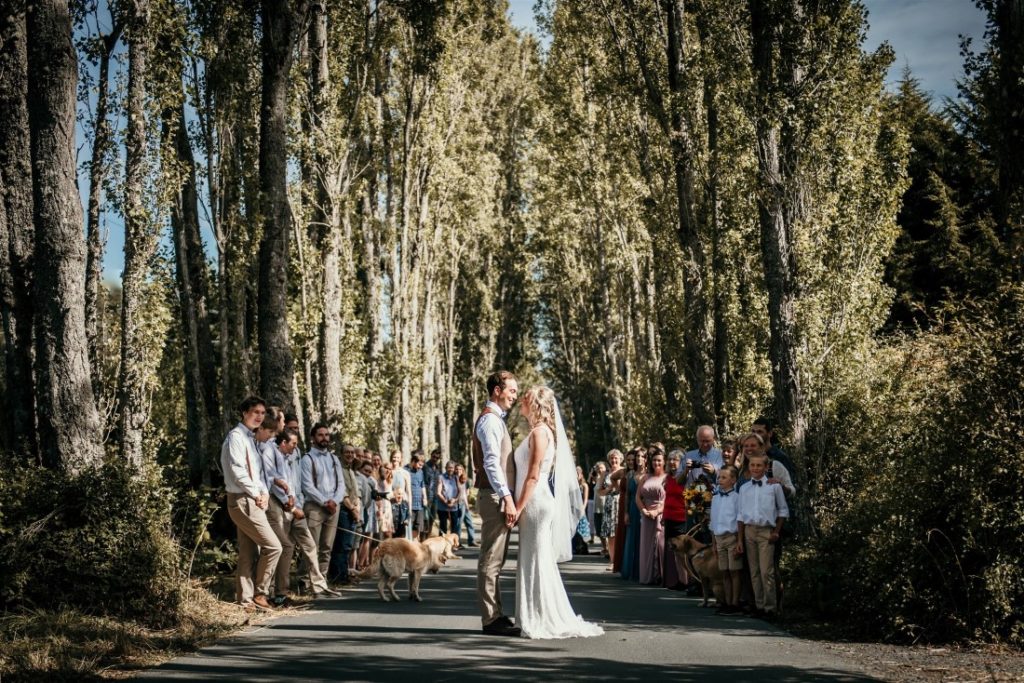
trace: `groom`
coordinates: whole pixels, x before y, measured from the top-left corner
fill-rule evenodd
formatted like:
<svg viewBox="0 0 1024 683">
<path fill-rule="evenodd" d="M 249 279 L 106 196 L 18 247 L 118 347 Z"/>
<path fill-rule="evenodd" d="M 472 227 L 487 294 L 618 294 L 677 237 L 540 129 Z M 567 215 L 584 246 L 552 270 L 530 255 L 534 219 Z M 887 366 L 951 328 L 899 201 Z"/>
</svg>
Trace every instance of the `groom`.
<svg viewBox="0 0 1024 683">
<path fill-rule="evenodd" d="M 500 371 L 487 378 L 487 388 L 489 399 L 475 425 L 473 435 L 473 459 L 477 487 L 479 491 L 477 506 L 482 522 L 482 536 L 477 579 L 477 594 L 485 634 L 518 637 L 520 632 L 508 616 L 503 615 L 499 583 L 499 576 L 506 557 L 511 528 L 516 518 L 516 509 L 511 488 L 515 485 L 515 475 L 512 443 L 504 419 L 517 398 L 519 386 L 513 374 L 507 371 Z"/>
</svg>

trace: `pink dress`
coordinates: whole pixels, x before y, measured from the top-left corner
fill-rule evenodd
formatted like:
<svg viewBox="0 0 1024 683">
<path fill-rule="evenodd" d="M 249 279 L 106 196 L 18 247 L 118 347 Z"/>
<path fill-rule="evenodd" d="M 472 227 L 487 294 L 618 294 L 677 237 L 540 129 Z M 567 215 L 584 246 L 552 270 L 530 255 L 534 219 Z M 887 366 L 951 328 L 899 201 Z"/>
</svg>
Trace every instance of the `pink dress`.
<svg viewBox="0 0 1024 683">
<path fill-rule="evenodd" d="M 639 575 L 640 583 L 645 584 L 660 583 L 662 578 L 661 573 L 664 549 L 664 529 L 661 515 L 653 519 L 646 516 L 641 516 L 641 522 L 639 556 Z M 659 477 L 651 475 L 645 478 L 638 490 L 638 495 L 645 509 L 651 509 L 663 503 L 665 499 L 664 481 L 665 475 Z"/>
</svg>

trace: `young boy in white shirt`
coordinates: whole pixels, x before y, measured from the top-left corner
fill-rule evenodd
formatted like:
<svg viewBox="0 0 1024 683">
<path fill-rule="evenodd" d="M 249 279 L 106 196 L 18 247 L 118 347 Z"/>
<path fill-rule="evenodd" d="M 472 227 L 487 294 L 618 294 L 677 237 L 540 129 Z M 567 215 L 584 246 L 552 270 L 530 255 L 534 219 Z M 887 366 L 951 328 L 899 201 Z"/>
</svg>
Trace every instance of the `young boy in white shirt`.
<svg viewBox="0 0 1024 683">
<path fill-rule="evenodd" d="M 710 528 L 717 551 L 718 568 L 723 572 L 724 604 L 716 613 L 730 615 L 741 613 L 738 606 L 741 589 L 742 571 L 742 548 L 738 543 L 738 521 L 740 493 L 734 488 L 738 477 L 738 471 L 733 465 L 726 465 L 719 470 L 718 485 L 711 508 Z"/>
<path fill-rule="evenodd" d="M 738 531 L 739 546 L 746 555 L 754 593 L 756 609 L 755 614 L 772 618 L 777 613 L 776 580 L 774 558 L 774 545 L 777 541 L 785 520 L 790 516 L 782 485 L 770 482 L 765 476 L 768 458 L 762 454 L 749 457 L 749 468 L 751 479 L 742 488 L 739 495 Z"/>
</svg>

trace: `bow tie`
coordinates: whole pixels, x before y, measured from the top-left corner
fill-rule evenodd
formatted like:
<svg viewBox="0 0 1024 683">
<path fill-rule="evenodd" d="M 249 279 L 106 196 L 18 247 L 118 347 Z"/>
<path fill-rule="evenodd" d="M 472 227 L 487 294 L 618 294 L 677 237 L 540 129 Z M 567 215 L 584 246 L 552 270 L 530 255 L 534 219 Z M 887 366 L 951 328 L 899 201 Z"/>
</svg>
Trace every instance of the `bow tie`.
<svg viewBox="0 0 1024 683">
<path fill-rule="evenodd" d="M 731 491 L 725 491 L 719 490 L 717 493 L 718 496 L 726 497 L 726 496 L 730 495 Z"/>
<path fill-rule="evenodd" d="M 763 481 L 759 479 L 760 480 L 751 480 L 751 483 L 757 485 L 757 486 L 761 486 L 765 483 Z"/>
</svg>

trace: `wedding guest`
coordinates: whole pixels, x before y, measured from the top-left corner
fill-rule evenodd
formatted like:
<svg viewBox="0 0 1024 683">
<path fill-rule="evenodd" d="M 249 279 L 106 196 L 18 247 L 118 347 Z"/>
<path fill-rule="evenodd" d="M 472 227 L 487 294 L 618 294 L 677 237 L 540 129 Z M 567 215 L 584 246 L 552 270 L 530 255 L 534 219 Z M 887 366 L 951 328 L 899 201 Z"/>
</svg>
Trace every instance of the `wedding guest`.
<svg viewBox="0 0 1024 683">
<path fill-rule="evenodd" d="M 635 582 L 640 582 L 640 564 L 639 559 L 641 527 L 642 516 L 637 501 L 637 494 L 640 484 L 640 480 L 647 474 L 647 448 L 639 447 L 633 450 L 632 466 L 626 478 L 625 505 L 629 507 L 624 517 L 625 529 L 621 570 L 622 578 Z M 628 454 L 626 463 L 630 462 Z"/>
<path fill-rule="evenodd" d="M 321 573 L 327 574 L 331 559 L 338 524 L 341 501 L 346 497 L 346 486 L 343 477 L 341 464 L 336 456 L 329 451 L 330 435 L 328 427 L 322 423 L 316 423 L 311 431 L 312 448 L 302 460 L 302 490 L 305 500 L 303 510 L 307 519 L 307 525 L 318 550 L 318 562 Z"/>
<path fill-rule="evenodd" d="M 360 538 L 358 543 L 357 566 L 360 571 L 364 569 L 369 565 L 372 542 L 371 539 L 377 536 L 374 494 L 377 487 L 377 483 L 373 475 L 373 468 L 371 459 L 366 459 L 359 463 L 357 470 L 357 476 L 360 488 L 360 507 L 363 533 L 365 537 Z"/>
<path fill-rule="evenodd" d="M 470 505 L 469 494 L 470 485 L 467 472 L 463 465 L 460 463 L 456 465 L 456 476 L 458 477 L 459 485 L 460 515 L 462 528 L 466 529 L 467 541 L 467 547 L 476 547 L 475 536 L 475 527 Z"/>
<path fill-rule="evenodd" d="M 665 500 L 662 517 L 665 537 L 663 583 L 665 587 L 674 590 L 683 590 L 689 581 L 686 569 L 678 560 L 678 558 L 670 544 L 671 539 L 686 533 L 686 506 L 684 491 L 685 474 L 676 475 L 684 454 L 680 449 L 669 452 L 667 468 L 668 475 L 665 480 Z"/>
<path fill-rule="evenodd" d="M 766 450 L 766 444 L 760 436 L 754 433 L 750 433 L 740 438 L 739 445 L 741 450 L 744 469 L 741 473 L 740 480 L 741 484 L 749 479 L 749 459 L 756 455 L 764 455 L 767 459 Z M 795 494 L 796 490 L 790 473 L 783 463 L 773 461 L 769 458 L 766 472 L 772 483 L 777 483 L 781 485 L 788 498 Z"/>
<path fill-rule="evenodd" d="M 772 462 L 781 462 L 791 476 L 796 474 L 793 463 L 789 457 L 775 442 L 775 430 L 772 421 L 765 417 L 760 417 L 753 423 L 750 431 L 760 436 L 765 445 L 765 453 Z"/>
<path fill-rule="evenodd" d="M 722 457 L 723 461 L 723 466 L 726 465 L 736 466 L 737 446 L 735 439 L 724 439 L 721 444 Z"/>
<path fill-rule="evenodd" d="M 461 512 L 459 508 L 459 484 L 454 461 L 448 460 L 444 466 L 444 472 L 439 475 L 435 488 L 436 508 L 440 533 L 445 534 L 450 532 L 461 536 Z"/>
<path fill-rule="evenodd" d="M 301 484 L 301 465 L 297 431 L 286 427 L 276 438 L 276 454 L 280 457 L 276 464 L 277 478 L 283 480 L 271 489 L 271 494 L 283 511 L 281 532 L 286 533 L 291 542 L 284 550 L 277 566 L 275 592 L 279 595 L 287 595 L 290 587 L 290 571 L 294 549 L 299 548 L 300 560 L 299 582 L 302 592 L 311 592 L 314 597 L 337 597 L 341 594 L 332 590 L 320 570 L 316 544 L 309 531 L 303 509 L 304 501 Z"/>
<path fill-rule="evenodd" d="M 573 537 L 572 546 L 574 555 L 584 555 L 589 554 L 588 541 L 591 535 L 589 520 L 585 514 L 580 519 L 575 533 Z M 582 467 L 577 466 L 577 483 L 580 489 L 583 507 L 585 510 L 589 499 L 589 486 Z"/>
<path fill-rule="evenodd" d="M 766 475 L 768 457 L 759 453 L 747 458 L 751 479 L 740 491 L 738 521 L 738 541 L 743 544 L 753 587 L 756 607 L 755 614 L 771 617 L 775 615 L 777 610 L 776 575 L 773 545 L 779 540 L 779 534 L 789 513 L 782 485 L 769 481 Z"/>
<path fill-rule="evenodd" d="M 404 459 L 401 451 L 396 449 L 391 452 L 390 460 L 392 467 L 394 478 L 394 489 L 401 489 L 403 495 L 402 500 L 404 501 L 407 509 L 411 495 L 411 486 L 410 473 L 403 465 Z M 397 525 L 395 532 L 397 537 L 404 537 L 408 540 L 412 539 L 411 530 L 411 526 L 405 523 L 402 528 L 403 533 L 399 535 Z"/>
<path fill-rule="evenodd" d="M 686 487 L 693 487 L 701 476 L 706 478 L 710 485 L 714 483 L 718 472 L 723 463 L 721 450 L 714 446 L 716 437 L 714 426 L 702 425 L 697 429 L 696 438 L 698 447 L 686 453 L 681 468 L 687 474 Z"/>
<path fill-rule="evenodd" d="M 603 525 L 606 495 L 601 493 L 603 489 L 608 470 L 607 464 L 603 461 L 599 461 L 594 467 L 591 479 L 591 489 L 594 493 L 594 509 L 592 529 L 593 534 L 591 541 L 596 537 L 601 545 L 601 557 L 608 557 L 607 539 L 603 533 Z"/>
<path fill-rule="evenodd" d="M 427 493 L 427 501 L 424 506 L 425 530 L 421 535 L 421 539 L 428 537 L 433 533 L 433 527 L 438 518 L 438 499 L 436 494 L 438 481 L 443 471 L 443 466 L 441 460 L 442 453 L 440 448 L 435 448 L 430 455 L 430 459 L 424 464 L 422 469 L 424 480 L 424 486 Z"/>
<path fill-rule="evenodd" d="M 664 532 L 662 521 L 665 499 L 665 456 L 660 447 L 654 446 L 648 452 L 649 465 L 648 472 L 640 478 L 635 500 L 640 516 L 638 576 L 640 583 L 647 585 L 661 584 L 664 547 Z"/>
<path fill-rule="evenodd" d="M 739 613 L 739 602 L 742 585 L 742 575 L 743 565 L 741 557 L 743 551 L 738 541 L 739 494 L 735 487 L 738 476 L 736 468 L 731 465 L 724 465 L 719 472 L 719 485 L 711 508 L 710 521 L 710 529 L 716 549 L 719 570 L 723 572 L 724 604 L 717 613 L 730 615 Z"/>
<path fill-rule="evenodd" d="M 377 479 L 378 485 L 375 495 L 378 534 L 383 541 L 392 538 L 394 534 L 394 514 L 392 508 L 392 502 L 394 486 L 394 475 L 391 463 L 382 463 L 378 470 L 378 475 Z"/>
<path fill-rule="evenodd" d="M 260 426 L 266 414 L 266 403 L 258 397 L 250 396 L 239 405 L 241 420 L 226 436 L 221 451 L 221 468 L 224 474 L 228 503 L 228 512 L 238 531 L 238 568 L 236 576 L 236 598 L 243 606 L 266 610 L 273 609 L 268 597 L 282 547 L 267 519 L 266 510 L 269 503 L 269 493 L 262 478 L 261 461 L 253 436 L 253 430 Z M 255 582 L 252 577 L 252 567 L 256 561 Z M 255 560 L 260 547 L 259 560 Z"/>
<path fill-rule="evenodd" d="M 427 490 L 422 469 L 423 465 L 421 458 L 422 452 L 418 450 L 413 452 L 407 470 L 410 476 L 411 495 L 409 500 L 410 506 L 410 524 L 413 532 L 421 542 L 426 539 L 428 530 L 426 526 L 424 509 L 427 502 Z"/>
<path fill-rule="evenodd" d="M 605 497 L 605 501 L 602 521 L 601 534 L 607 542 L 607 546 L 609 562 L 609 570 L 614 569 L 614 561 L 616 537 L 618 522 L 620 476 L 619 474 L 622 470 L 623 454 L 617 449 L 613 449 L 607 455 L 609 466 L 609 471 L 605 476 L 603 483 L 598 489 L 599 493 Z"/>
<path fill-rule="evenodd" d="M 271 494 L 266 511 L 267 520 L 279 540 L 282 550 L 276 575 L 280 577 L 282 565 L 286 579 L 291 559 L 294 553 L 294 544 L 288 532 L 285 518 L 288 514 L 276 494 L 287 487 L 284 474 L 278 471 L 283 467 L 283 455 L 278 452 L 275 438 L 280 431 L 279 426 L 284 422 L 282 414 L 273 408 L 269 408 L 262 424 L 256 430 L 255 437 L 262 462 L 261 466 L 264 485 Z M 288 598 L 288 584 L 287 579 L 282 587 L 275 581 L 272 602 L 275 606 L 282 606 Z M 287 564 L 281 562 L 286 559 Z"/>
<path fill-rule="evenodd" d="M 394 516 L 394 537 L 399 538 L 404 538 L 411 540 L 410 536 L 411 534 L 409 522 L 409 506 L 404 489 L 396 487 L 393 491 L 394 497 L 392 503 L 392 508 Z"/>
<path fill-rule="evenodd" d="M 346 493 L 341 501 L 338 513 L 338 522 L 328 574 L 328 579 L 342 586 L 350 585 L 350 571 L 355 569 L 354 549 L 357 545 L 357 538 L 352 532 L 361 526 L 360 491 L 354 468 L 357 462 L 357 449 L 354 445 L 345 443 L 341 449 L 342 479 Z"/>
</svg>

